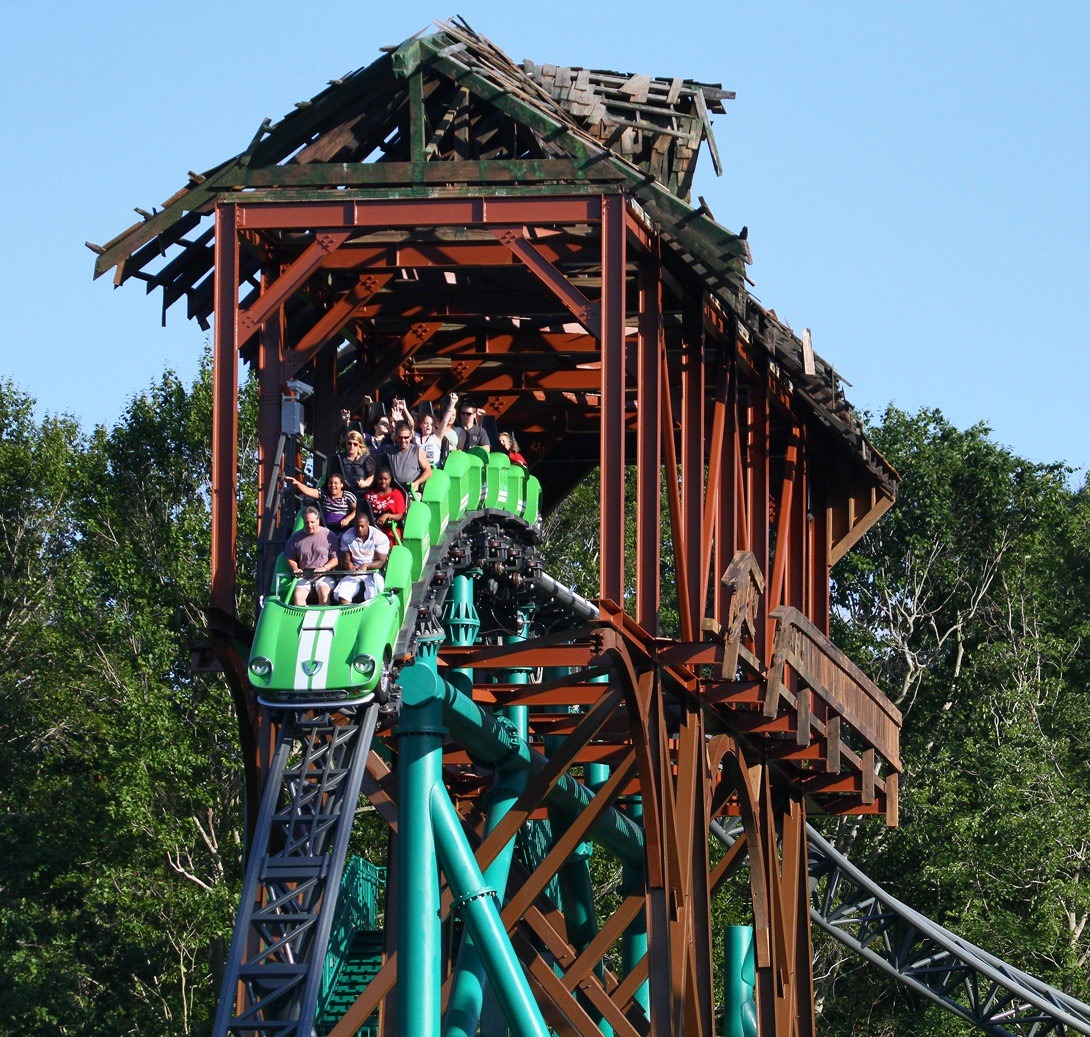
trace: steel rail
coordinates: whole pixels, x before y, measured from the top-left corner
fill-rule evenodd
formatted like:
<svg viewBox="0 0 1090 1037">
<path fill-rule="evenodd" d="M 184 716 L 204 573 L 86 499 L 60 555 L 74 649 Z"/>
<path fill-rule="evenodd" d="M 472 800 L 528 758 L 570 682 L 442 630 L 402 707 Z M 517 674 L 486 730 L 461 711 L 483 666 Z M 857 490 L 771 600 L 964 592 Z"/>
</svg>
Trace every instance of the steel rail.
<svg viewBox="0 0 1090 1037">
<path fill-rule="evenodd" d="M 1090 1035 L 1090 1006 L 1016 968 L 954 934 L 887 893 L 808 824 L 807 828 L 812 922 L 845 946 L 917 993 L 994 1037 L 1066 1037 L 1070 1034 Z M 734 845 L 741 822 L 729 827 L 714 821 L 710 830 L 726 846 Z"/>
</svg>

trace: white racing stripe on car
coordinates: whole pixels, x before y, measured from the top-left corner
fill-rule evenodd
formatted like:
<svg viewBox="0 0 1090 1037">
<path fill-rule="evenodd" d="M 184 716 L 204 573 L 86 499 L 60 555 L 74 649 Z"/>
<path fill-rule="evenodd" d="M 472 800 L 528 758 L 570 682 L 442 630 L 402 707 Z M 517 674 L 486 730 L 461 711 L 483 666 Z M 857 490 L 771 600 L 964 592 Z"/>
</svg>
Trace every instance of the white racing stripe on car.
<svg viewBox="0 0 1090 1037">
<path fill-rule="evenodd" d="M 335 609 L 308 609 L 302 623 L 296 665 L 295 684 L 296 690 L 326 690 L 330 668 L 330 658 L 339 611 Z M 308 676 L 307 669 L 313 670 Z M 318 664 L 316 671 L 313 664 Z"/>
</svg>

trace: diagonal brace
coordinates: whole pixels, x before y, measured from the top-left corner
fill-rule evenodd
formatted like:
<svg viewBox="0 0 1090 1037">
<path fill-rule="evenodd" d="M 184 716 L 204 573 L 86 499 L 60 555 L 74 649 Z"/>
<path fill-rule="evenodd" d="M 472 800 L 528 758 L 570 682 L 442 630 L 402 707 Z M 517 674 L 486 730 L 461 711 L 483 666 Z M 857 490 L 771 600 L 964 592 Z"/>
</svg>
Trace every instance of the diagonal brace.
<svg viewBox="0 0 1090 1037">
<path fill-rule="evenodd" d="M 571 312 L 589 334 L 597 338 L 601 333 L 600 304 L 587 298 L 567 280 L 565 276 L 526 239 L 524 227 L 490 227 L 493 235 L 530 269 L 557 297 Z"/>
<path fill-rule="evenodd" d="M 281 274 L 248 308 L 239 312 L 238 319 L 239 343 L 243 343 L 300 287 L 311 274 L 320 267 L 327 257 L 344 243 L 354 231 L 350 229 L 317 231 L 313 242 Z"/>
</svg>

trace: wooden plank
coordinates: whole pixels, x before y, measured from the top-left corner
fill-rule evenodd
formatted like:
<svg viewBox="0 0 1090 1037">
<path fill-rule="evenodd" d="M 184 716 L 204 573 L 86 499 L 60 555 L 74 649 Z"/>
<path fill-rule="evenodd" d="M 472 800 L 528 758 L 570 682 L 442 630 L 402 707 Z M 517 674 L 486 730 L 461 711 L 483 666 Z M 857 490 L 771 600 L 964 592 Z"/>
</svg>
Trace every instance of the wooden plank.
<svg viewBox="0 0 1090 1037">
<path fill-rule="evenodd" d="M 432 184 L 538 182 L 542 180 L 573 180 L 611 183 L 623 180 L 624 176 L 606 163 L 553 158 L 529 160 L 463 160 L 416 163 L 406 162 L 344 163 L 309 163 L 234 170 L 215 185 L 215 189 L 303 187 L 354 187 Z"/>
<path fill-rule="evenodd" d="M 627 95 L 638 101 L 644 101 L 647 97 L 651 80 L 649 76 L 643 75 L 633 75 L 620 89 L 622 93 Z"/>
</svg>

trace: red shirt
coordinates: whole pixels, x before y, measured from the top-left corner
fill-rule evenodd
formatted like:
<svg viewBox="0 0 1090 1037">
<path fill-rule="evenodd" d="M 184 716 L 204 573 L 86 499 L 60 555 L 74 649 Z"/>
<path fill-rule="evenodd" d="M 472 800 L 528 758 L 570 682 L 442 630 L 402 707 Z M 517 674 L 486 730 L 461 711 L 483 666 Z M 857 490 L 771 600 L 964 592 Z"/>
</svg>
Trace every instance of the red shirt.
<svg viewBox="0 0 1090 1037">
<path fill-rule="evenodd" d="M 368 491 L 365 495 L 377 522 L 382 516 L 388 513 L 399 514 L 404 514 L 406 507 L 405 495 L 395 487 L 384 493 L 377 491 Z"/>
</svg>

